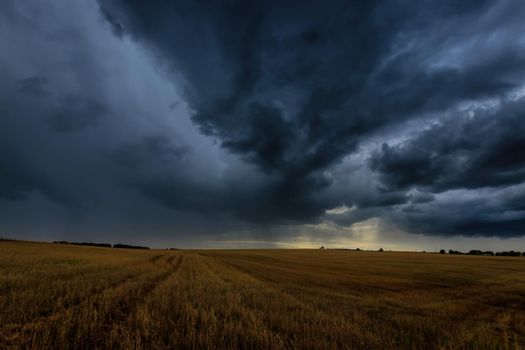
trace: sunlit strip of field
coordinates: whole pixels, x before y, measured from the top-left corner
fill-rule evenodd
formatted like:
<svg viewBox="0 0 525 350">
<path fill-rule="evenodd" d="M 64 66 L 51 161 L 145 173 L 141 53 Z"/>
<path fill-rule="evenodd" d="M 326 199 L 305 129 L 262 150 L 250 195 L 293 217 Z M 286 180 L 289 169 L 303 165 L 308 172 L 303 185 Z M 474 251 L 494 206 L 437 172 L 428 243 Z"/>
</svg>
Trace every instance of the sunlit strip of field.
<svg viewBox="0 0 525 350">
<path fill-rule="evenodd" d="M 300 250 L 177 251 L 114 249 L 38 243 L 0 242 L 0 348 L 72 348 L 76 349 L 117 348 L 335 348 L 396 349 L 525 348 L 525 258 L 460 256 L 415 253 Z"/>
</svg>

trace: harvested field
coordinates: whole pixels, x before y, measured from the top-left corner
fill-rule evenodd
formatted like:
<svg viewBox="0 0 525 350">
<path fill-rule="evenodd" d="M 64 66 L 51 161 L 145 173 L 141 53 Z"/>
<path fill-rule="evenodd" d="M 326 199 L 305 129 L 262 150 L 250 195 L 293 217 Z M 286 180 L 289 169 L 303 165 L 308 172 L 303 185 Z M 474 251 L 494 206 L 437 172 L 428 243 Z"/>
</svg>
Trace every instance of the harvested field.
<svg viewBox="0 0 525 350">
<path fill-rule="evenodd" d="M 491 348 L 516 349 L 525 347 L 525 257 L 454 256 L 437 254 L 316 250 L 225 250 L 221 251 L 133 250 L 22 242 L 0 241 L 0 348 L 66 348 L 83 349 L 106 348 L 269 348 L 464 349 Z"/>
</svg>

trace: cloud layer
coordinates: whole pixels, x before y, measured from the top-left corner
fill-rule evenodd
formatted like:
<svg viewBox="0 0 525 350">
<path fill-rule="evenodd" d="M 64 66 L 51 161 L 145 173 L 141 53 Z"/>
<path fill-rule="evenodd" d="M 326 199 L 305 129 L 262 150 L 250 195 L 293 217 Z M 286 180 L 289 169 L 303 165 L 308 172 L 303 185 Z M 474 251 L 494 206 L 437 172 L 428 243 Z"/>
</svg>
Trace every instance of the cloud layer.
<svg viewBox="0 0 525 350">
<path fill-rule="evenodd" d="M 0 114 L 0 210 L 4 230 L 31 231 L 31 225 L 18 223 L 25 212 L 39 227 L 62 236 L 70 229 L 80 232 L 115 232 L 116 236 L 148 241 L 153 230 L 160 240 L 169 237 L 198 242 L 200 235 L 242 234 L 275 239 L 307 232 L 315 236 L 320 225 L 331 225 L 345 235 L 348 227 L 376 220 L 384 230 L 444 236 L 522 236 L 525 232 L 525 86 L 525 37 L 524 4 L 512 0 L 460 1 L 398 1 L 260 2 L 255 5 L 240 1 L 190 2 L 101 1 L 97 3 L 60 1 L 51 3 L 6 1 L 0 5 L 0 46 L 7 54 L 0 59 Z"/>
</svg>

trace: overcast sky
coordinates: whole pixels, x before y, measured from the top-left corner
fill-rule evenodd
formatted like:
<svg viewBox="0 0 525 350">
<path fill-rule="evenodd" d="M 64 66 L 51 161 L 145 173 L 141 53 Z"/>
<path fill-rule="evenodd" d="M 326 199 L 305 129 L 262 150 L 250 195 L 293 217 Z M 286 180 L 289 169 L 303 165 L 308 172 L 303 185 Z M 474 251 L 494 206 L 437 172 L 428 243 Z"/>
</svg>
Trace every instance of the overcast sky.
<svg viewBox="0 0 525 350">
<path fill-rule="evenodd" d="M 525 249 L 525 2 L 520 0 L 276 1 L 4 0 L 0 2 L 0 236 L 25 239 L 118 242 L 181 247 L 348 247 L 398 249 Z"/>
</svg>

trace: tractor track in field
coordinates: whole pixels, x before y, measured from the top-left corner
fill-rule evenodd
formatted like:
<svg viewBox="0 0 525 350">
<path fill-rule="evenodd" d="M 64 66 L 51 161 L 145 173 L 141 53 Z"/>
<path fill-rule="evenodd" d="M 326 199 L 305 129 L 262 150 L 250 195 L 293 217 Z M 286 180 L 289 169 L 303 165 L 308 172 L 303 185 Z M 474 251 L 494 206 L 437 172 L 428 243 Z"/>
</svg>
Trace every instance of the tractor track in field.
<svg viewBox="0 0 525 350">
<path fill-rule="evenodd" d="M 79 310 L 94 299 L 100 297 L 105 293 L 119 288 L 123 288 L 126 284 L 137 282 L 143 277 L 151 275 L 151 271 L 148 271 L 125 277 L 115 282 L 110 284 L 95 292 L 81 299 L 77 302 L 69 304 L 60 310 L 52 312 L 48 315 L 38 317 L 28 322 L 16 322 L 10 323 L 0 326 L 0 339 L 4 339 L 9 345 L 5 346 L 0 342 L 0 349 L 6 348 L 12 348 L 20 345 L 16 335 L 23 333 L 32 333 L 35 329 L 44 324 L 57 320 L 71 312 Z M 172 255 L 166 259 L 166 264 L 160 264 L 159 260 L 169 254 L 159 254 L 147 260 L 158 267 L 169 270 L 161 274 L 159 278 L 154 280 L 143 289 L 137 297 L 139 299 L 133 304 L 136 306 L 140 303 L 139 300 L 143 299 L 170 276 L 178 270 L 182 262 L 182 255 L 179 255 L 177 261 L 172 263 L 176 256 Z M 128 306 L 124 304 L 121 304 L 116 300 L 117 310 L 121 311 Z M 131 314 L 131 310 L 135 310 L 136 307 L 131 307 L 129 312 L 124 313 Z M 110 316 L 110 321 L 114 320 Z M 125 312 L 120 312 L 121 315 Z M 116 319 L 119 319 L 118 314 Z"/>
<path fill-rule="evenodd" d="M 130 317 L 140 305 L 144 303 L 145 299 L 150 295 L 173 275 L 178 271 L 182 263 L 183 259 L 183 255 L 177 255 L 177 260 L 174 262 L 176 256 L 172 254 L 166 261 L 168 266 L 164 265 L 163 268 L 169 268 L 160 277 L 143 288 L 139 294 L 135 297 L 131 303 L 118 305 L 113 311 L 108 323 L 106 326 L 111 327 L 115 323 L 124 323 L 128 321 Z"/>
</svg>

